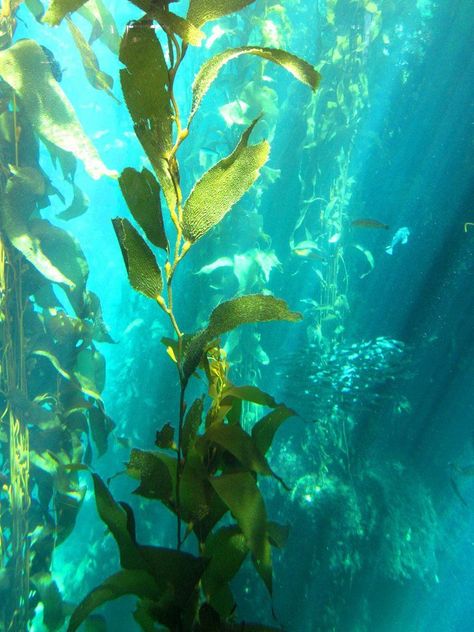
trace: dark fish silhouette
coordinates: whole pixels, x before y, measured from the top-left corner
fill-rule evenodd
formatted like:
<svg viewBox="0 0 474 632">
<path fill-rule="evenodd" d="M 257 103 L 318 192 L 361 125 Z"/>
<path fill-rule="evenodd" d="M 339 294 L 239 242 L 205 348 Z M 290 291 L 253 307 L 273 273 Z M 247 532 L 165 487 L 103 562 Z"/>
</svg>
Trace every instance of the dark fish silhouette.
<svg viewBox="0 0 474 632">
<path fill-rule="evenodd" d="M 389 226 L 377 220 L 368 218 L 360 218 L 352 221 L 351 224 L 353 227 L 362 228 L 366 228 L 381 229 L 388 230 Z"/>
<path fill-rule="evenodd" d="M 40 45 L 48 61 L 52 73 L 57 82 L 61 82 L 63 76 L 62 69 L 59 63 L 52 52 L 52 51 L 43 45 Z"/>
</svg>

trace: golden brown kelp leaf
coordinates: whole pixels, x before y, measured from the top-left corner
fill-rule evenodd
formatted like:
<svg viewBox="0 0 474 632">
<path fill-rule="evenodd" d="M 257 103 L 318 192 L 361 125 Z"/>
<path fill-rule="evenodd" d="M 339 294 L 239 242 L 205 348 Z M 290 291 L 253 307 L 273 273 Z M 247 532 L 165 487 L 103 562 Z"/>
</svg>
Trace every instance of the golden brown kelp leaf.
<svg viewBox="0 0 474 632">
<path fill-rule="evenodd" d="M 76 11 L 88 1 L 86 0 L 52 0 L 42 20 L 44 22 L 53 26 L 55 26 L 59 24 L 67 14 Z"/>
<path fill-rule="evenodd" d="M 78 28 L 69 17 L 66 20 L 70 31 L 81 57 L 82 63 L 89 83 L 95 88 L 99 90 L 103 90 L 110 96 L 118 102 L 112 91 L 113 83 L 112 77 L 100 69 L 99 62 L 94 52 Z"/>
<path fill-rule="evenodd" d="M 22 109 L 29 119 L 33 127 L 38 134 L 62 149 L 72 153 L 83 162 L 88 173 L 95 179 L 105 175 L 115 177 L 116 173 L 105 166 L 91 142 L 84 132 L 72 106 L 51 72 L 49 63 L 41 47 L 34 41 L 24 39 L 4 51 L 0 51 L 0 75 L 15 91 L 21 100 Z"/>
<path fill-rule="evenodd" d="M 167 251 L 169 246 L 166 236 L 162 214 L 160 195 L 160 188 L 153 175 L 147 168 L 139 172 L 132 168 L 126 168 L 120 176 L 119 181 L 120 187 L 128 207 L 134 218 L 144 231 L 151 243 Z"/>
<path fill-rule="evenodd" d="M 172 137 L 173 113 L 170 100 L 168 71 L 163 51 L 150 22 L 144 20 L 132 22 L 124 35 L 120 49 L 120 61 L 127 67 L 120 71 L 121 84 L 126 103 L 133 121 L 135 131 L 155 171 L 169 207 L 174 209 L 176 202 L 176 194 L 169 170 L 167 158 L 172 148 Z"/>
<path fill-rule="evenodd" d="M 130 283 L 134 289 L 148 297 L 156 300 L 161 294 L 163 287 L 161 271 L 151 250 L 143 239 L 127 219 L 117 218 L 112 221 L 119 242 L 126 267 Z"/>
<path fill-rule="evenodd" d="M 204 96 L 216 78 L 221 68 L 229 61 L 245 54 L 255 55 L 264 59 L 271 61 L 284 68 L 301 82 L 308 85 L 314 90 L 318 87 L 320 76 L 313 66 L 299 57 L 280 49 L 276 49 L 253 46 L 238 47 L 240 48 L 229 49 L 216 55 L 204 63 L 193 82 L 193 98 L 191 111 L 188 125 L 189 125 L 197 110 Z"/>
<path fill-rule="evenodd" d="M 173 13 L 159 8 L 151 9 L 148 14 L 156 20 L 166 32 L 172 32 L 179 36 L 185 43 L 194 46 L 201 46 L 202 40 L 205 38 L 205 34 L 197 28 L 192 22 Z"/>
<path fill-rule="evenodd" d="M 275 434 L 282 423 L 290 417 L 295 415 L 295 412 L 283 405 L 279 405 L 277 408 L 266 415 L 255 424 L 252 429 L 252 438 L 255 444 L 261 453 L 261 454 L 265 455 L 272 443 Z"/>
<path fill-rule="evenodd" d="M 222 303 L 213 310 L 207 327 L 189 338 L 184 345 L 183 377 L 186 382 L 198 366 L 205 348 L 211 341 L 243 324 L 260 322 L 281 321 L 298 322 L 302 317 L 301 313 L 291 311 L 284 300 L 267 295 L 255 294 L 235 298 Z"/>
<path fill-rule="evenodd" d="M 82 392 L 96 399 L 100 400 L 102 392 L 105 386 L 105 359 L 96 349 L 83 349 L 77 356 L 72 372 L 75 379 L 80 385 Z"/>
<path fill-rule="evenodd" d="M 236 202 L 243 196 L 256 180 L 260 173 L 260 169 L 268 159 L 270 148 L 268 142 L 263 141 L 255 145 L 248 145 L 249 137 L 259 119 L 256 119 L 242 135 L 240 140 L 234 151 L 228 156 L 220 161 L 206 173 L 202 177 L 194 186 L 185 204 L 183 212 L 183 233 L 186 239 L 194 243 L 222 220 Z"/>
<path fill-rule="evenodd" d="M 207 22 L 214 20 L 234 12 L 236 12 L 253 3 L 256 0 L 190 0 L 187 18 L 198 28 Z"/>
<path fill-rule="evenodd" d="M 211 479 L 210 481 L 215 490 L 232 513 L 244 535 L 249 548 L 257 571 L 262 578 L 269 592 L 272 593 L 272 573 L 271 550 L 267 535 L 267 515 L 263 499 L 252 474 L 244 472 L 227 474 Z"/>
</svg>

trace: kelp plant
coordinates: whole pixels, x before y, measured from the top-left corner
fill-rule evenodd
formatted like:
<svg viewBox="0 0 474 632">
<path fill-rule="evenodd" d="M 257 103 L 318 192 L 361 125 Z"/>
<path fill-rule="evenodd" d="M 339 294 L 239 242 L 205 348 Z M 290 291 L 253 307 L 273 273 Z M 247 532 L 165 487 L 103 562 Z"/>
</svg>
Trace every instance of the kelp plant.
<svg viewBox="0 0 474 632">
<path fill-rule="evenodd" d="M 0 630 L 21 632 L 28 629 L 37 606 L 42 606 L 44 627 L 49 630 L 57 630 L 65 622 L 65 610 L 58 587 L 51 574 L 51 563 L 54 551 L 71 533 L 86 490 L 78 479 L 78 469 L 91 462 L 93 440 L 100 455 L 106 448 L 108 435 L 113 425 L 105 413 L 101 397 L 105 374 L 105 362 L 94 341 L 111 341 L 103 322 L 99 298 L 87 289 L 88 267 L 80 246 L 72 236 L 42 217 L 42 212 L 56 195 L 65 203 L 63 195 L 52 183 L 40 164 L 40 141 L 47 148 L 54 162 L 61 166 L 65 182 L 72 188 L 74 199 L 70 207 L 62 213 L 68 215 L 80 206 L 81 193 L 73 180 L 78 157 L 93 177 L 112 174 L 104 165 L 83 130 L 72 106 L 61 88 L 59 64 L 47 48 L 30 39 L 13 41 L 19 2 L 2 2 L 0 23 L 0 473 Z M 37 19 L 38 3 L 26 3 Z"/>
<path fill-rule="evenodd" d="M 88 594 L 72 615 L 68 630 L 75 631 L 94 609 L 106 602 L 126 594 L 138 595 L 139 601 L 134 616 L 144 630 L 153 630 L 156 622 L 172 630 L 241 630 L 242 624 L 233 624 L 235 605 L 229 584 L 249 552 L 257 571 L 271 595 L 272 587 L 271 545 L 282 545 L 286 528 L 268 521 L 263 498 L 257 484 L 257 475 L 272 476 L 284 484 L 272 470 L 265 456 L 280 425 L 293 413 L 254 386 L 233 386 L 228 377 L 228 365 L 218 338 L 242 324 L 269 321 L 298 321 L 301 315 L 290 310 L 284 301 L 266 294 L 240 296 L 222 303 L 211 312 L 207 325 L 193 334 L 184 334 L 174 314 L 174 279 L 184 257 L 195 244 L 217 225 L 255 181 L 271 150 L 267 141 L 250 144 L 251 135 L 260 117 L 249 124 L 232 152 L 211 168 L 197 181 L 185 202 L 181 190 L 179 152 L 202 100 L 224 64 L 243 55 L 254 55 L 278 64 L 314 90 L 320 77 L 310 64 L 283 50 L 249 45 L 220 52 L 203 64 L 192 85 L 192 108 L 184 126 L 175 92 L 175 79 L 190 46 L 199 45 L 204 36 L 200 28 L 210 21 L 248 6 L 253 0 L 227 0 L 223 2 L 191 0 L 185 19 L 169 11 L 168 2 L 134 1 L 146 15 L 129 23 L 120 46 L 120 59 L 124 66 L 120 73 L 124 98 L 132 118 L 135 132 L 156 172 L 126 168 L 120 176 L 120 185 L 130 211 L 150 243 L 160 249 L 161 266 L 144 238 L 126 218 L 113 220 L 132 288 L 155 301 L 169 319 L 175 337 L 165 340 L 168 353 L 176 363 L 180 387 L 176 441 L 173 428 L 168 423 L 156 434 L 157 451 L 132 450 L 126 472 L 140 482 L 135 494 L 162 502 L 177 518 L 177 542 L 176 549 L 138 544 L 135 535 L 135 518 L 129 505 L 117 502 L 99 475 L 93 474 L 97 510 L 118 544 L 122 569 Z M 187 405 L 185 397 L 189 380 L 199 368 L 206 374 L 210 403 L 205 412 L 205 395 Z M 242 401 L 251 401 L 273 409 L 253 426 L 251 435 L 240 424 Z M 198 556 L 182 549 L 192 533 L 198 542 Z M 162 215 L 160 189 L 167 203 L 170 221 L 165 222 Z M 236 521 L 219 527 L 220 520 L 230 512 Z M 160 38 L 168 45 L 164 52 Z"/>
</svg>

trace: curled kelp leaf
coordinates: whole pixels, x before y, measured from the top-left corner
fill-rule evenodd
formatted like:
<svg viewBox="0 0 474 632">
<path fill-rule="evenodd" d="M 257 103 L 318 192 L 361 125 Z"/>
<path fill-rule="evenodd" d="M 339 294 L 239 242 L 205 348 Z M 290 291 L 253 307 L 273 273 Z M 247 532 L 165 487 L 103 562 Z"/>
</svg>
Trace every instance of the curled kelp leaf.
<svg viewBox="0 0 474 632">
<path fill-rule="evenodd" d="M 100 69 L 99 62 L 94 52 L 78 28 L 70 18 L 66 18 L 68 26 L 81 57 L 82 62 L 88 81 L 94 88 L 104 91 L 115 100 L 119 102 L 112 91 L 113 85 L 113 81 L 112 77 Z"/>
<path fill-rule="evenodd" d="M 224 16 L 238 11 L 254 2 L 256 0 L 190 0 L 187 17 L 196 27 L 200 27 L 206 23 Z"/>
<path fill-rule="evenodd" d="M 245 54 L 255 55 L 272 62 L 284 68 L 301 82 L 308 85 L 315 91 L 318 86 L 321 77 L 312 65 L 298 57 L 281 49 L 275 49 L 263 47 L 251 46 L 242 47 L 226 50 L 216 55 L 203 64 L 198 73 L 193 83 L 193 98 L 191 111 L 188 125 L 189 125 L 197 110 L 204 96 L 216 78 L 221 68 L 228 62 Z"/>
<path fill-rule="evenodd" d="M 148 14 L 155 19 L 166 32 L 171 32 L 177 35 L 187 44 L 194 46 L 201 46 L 202 41 L 205 37 L 205 34 L 197 28 L 190 20 L 181 17 L 169 11 L 165 11 L 160 8 L 154 8 Z"/>
<path fill-rule="evenodd" d="M 83 5 L 88 1 L 86 0 L 52 0 L 42 20 L 43 22 L 56 27 L 64 18 L 68 14 L 78 10 Z"/>
<path fill-rule="evenodd" d="M 120 36 L 112 14 L 102 0 L 88 0 L 86 4 L 79 9 L 78 13 L 87 20 L 91 24 L 92 28 L 88 43 L 91 45 L 98 39 L 108 47 L 114 54 L 118 54 L 120 45 Z"/>
<path fill-rule="evenodd" d="M 152 252 L 147 244 L 127 219 L 117 218 L 112 221 L 119 242 L 126 267 L 130 283 L 134 289 L 148 297 L 156 300 L 161 294 L 163 287 L 162 277 L 160 269 Z"/>
<path fill-rule="evenodd" d="M 248 146 L 249 137 L 259 119 L 255 119 L 242 135 L 238 144 L 232 153 L 220 161 L 213 167 L 196 183 L 185 204 L 183 212 L 183 233 L 186 239 L 194 243 L 221 221 L 231 208 L 246 192 L 258 178 L 261 168 L 268 159 L 270 148 L 268 142 L 263 141 L 255 145 Z"/>
<path fill-rule="evenodd" d="M 21 100 L 22 109 L 29 119 L 36 132 L 43 138 L 64 150 L 70 152 L 84 163 L 85 169 L 95 179 L 105 176 L 116 177 L 116 172 L 108 169 L 101 160 L 97 151 L 85 133 L 69 101 L 52 74 L 48 60 L 40 46 L 32 40 L 25 39 L 19 41 L 8 49 L 0 52 L 0 75 L 15 91 Z"/>
</svg>

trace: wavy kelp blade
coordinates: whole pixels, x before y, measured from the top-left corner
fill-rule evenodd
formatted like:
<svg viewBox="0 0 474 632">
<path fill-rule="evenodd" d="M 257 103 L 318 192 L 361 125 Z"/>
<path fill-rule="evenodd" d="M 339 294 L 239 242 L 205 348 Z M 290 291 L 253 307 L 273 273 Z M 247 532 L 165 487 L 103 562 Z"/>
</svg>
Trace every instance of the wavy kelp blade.
<svg viewBox="0 0 474 632">
<path fill-rule="evenodd" d="M 97 57 L 77 26 L 73 23 L 71 19 L 67 17 L 66 21 L 80 55 L 87 79 L 92 86 L 96 89 L 104 91 L 115 100 L 118 101 L 112 91 L 113 85 L 113 80 L 111 76 L 101 70 L 99 64 Z"/>
<path fill-rule="evenodd" d="M 22 108 L 37 133 L 58 147 L 72 153 L 83 162 L 88 173 L 95 179 L 105 175 L 115 177 L 116 173 L 108 169 L 101 160 L 97 151 L 83 130 L 71 104 L 52 74 L 48 60 L 40 46 L 34 41 L 25 39 L 19 41 L 10 48 L 0 52 L 0 75 L 15 91 L 21 99 Z"/>
<path fill-rule="evenodd" d="M 268 142 L 263 141 L 255 145 L 248 145 L 249 138 L 258 120 L 257 118 L 242 135 L 240 140 L 234 151 L 228 156 L 220 161 L 206 173 L 202 177 L 194 186 L 185 204 L 183 212 L 183 233 L 186 239 L 194 243 L 222 220 L 236 202 L 243 196 L 256 180 L 260 173 L 260 169 L 268 159 L 270 148 Z"/>
<path fill-rule="evenodd" d="M 173 113 L 170 100 L 168 70 L 161 45 L 150 22 L 144 21 L 135 21 L 129 27 L 124 35 L 120 49 L 120 61 L 127 67 L 120 71 L 121 84 L 126 103 L 133 121 L 135 131 L 155 171 L 169 207 L 174 210 L 176 203 L 176 195 L 167 160 L 172 148 Z"/>
<path fill-rule="evenodd" d="M 132 168 L 126 168 L 120 176 L 119 181 L 120 187 L 128 207 L 134 218 L 144 231 L 151 243 L 165 250 L 168 250 L 168 242 L 166 237 L 162 213 L 160 195 L 160 188 L 153 175 L 147 168 L 139 172 Z"/>
<path fill-rule="evenodd" d="M 232 513 L 244 535 L 248 546 L 251 552 L 256 569 L 262 578 L 269 592 L 272 593 L 272 573 L 271 550 L 267 535 L 267 516 L 264 502 L 254 477 L 249 472 L 237 472 L 210 479 L 212 486 Z"/>
<path fill-rule="evenodd" d="M 207 327 L 191 337 L 185 345 L 184 352 L 183 373 L 184 381 L 188 380 L 199 364 L 205 348 L 212 340 L 243 324 L 274 321 L 284 321 L 297 322 L 303 317 L 300 313 L 290 311 L 285 301 L 268 295 L 255 294 L 235 298 L 222 303 L 213 310 Z"/>
<path fill-rule="evenodd" d="M 163 287 L 162 276 L 161 271 L 150 248 L 128 220 L 120 218 L 114 218 L 112 222 L 119 242 L 126 267 L 130 283 L 134 289 L 148 297 L 156 300 L 161 294 Z"/>
<path fill-rule="evenodd" d="M 44 14 L 44 9 L 43 5 L 40 0 L 25 0 L 25 5 L 38 22 L 40 21 Z"/>
<path fill-rule="evenodd" d="M 72 372 L 74 377 L 80 385 L 82 392 L 100 401 L 102 391 L 105 386 L 105 359 L 97 350 L 91 349 L 83 349 L 77 356 L 74 368 Z"/>
<path fill-rule="evenodd" d="M 108 47 L 114 54 L 118 54 L 120 45 L 120 38 L 115 21 L 112 14 L 102 0 L 88 0 L 86 4 L 79 9 L 78 13 L 87 20 L 88 20 L 92 27 L 92 30 L 89 39 L 89 44 L 93 44 L 98 39 Z"/>
<path fill-rule="evenodd" d="M 254 2 L 256 0 L 190 0 L 187 17 L 196 27 L 200 27 L 208 22 L 238 11 Z"/>
<path fill-rule="evenodd" d="M 38 592 L 43 606 L 43 622 L 48 630 L 57 630 L 62 626 L 65 620 L 65 610 L 61 594 L 55 581 L 50 573 L 44 571 L 33 574 L 31 578 L 32 583 Z"/>
<path fill-rule="evenodd" d="M 68 14 L 78 10 L 83 5 L 88 1 L 86 0 L 52 0 L 42 20 L 44 22 L 52 26 L 57 26 L 64 18 Z"/>
<path fill-rule="evenodd" d="M 316 90 L 320 80 L 320 76 L 313 66 L 299 57 L 280 49 L 276 49 L 252 46 L 245 46 L 224 51 L 216 55 L 203 64 L 198 73 L 193 83 L 193 98 L 191 111 L 188 126 L 195 114 L 204 96 L 216 78 L 221 68 L 231 60 L 246 54 L 255 55 L 272 62 L 284 68 L 301 82 Z"/>
<path fill-rule="evenodd" d="M 158 601 L 160 597 L 160 592 L 156 583 L 151 575 L 145 571 L 139 570 L 122 570 L 106 579 L 103 583 L 91 591 L 82 601 L 77 607 L 72 614 L 68 628 L 68 632 L 75 632 L 90 614 L 102 605 L 125 595 L 135 595 L 141 598 L 148 598 Z"/>
<path fill-rule="evenodd" d="M 275 434 L 281 425 L 283 423 L 290 417 L 295 415 L 295 412 L 283 405 L 279 405 L 277 408 L 269 413 L 261 419 L 253 426 L 251 434 L 254 441 L 261 454 L 265 455 L 272 443 Z"/>
<path fill-rule="evenodd" d="M 89 199 L 87 195 L 75 184 L 73 184 L 73 199 L 71 203 L 67 208 L 56 215 L 60 219 L 67 221 L 80 216 L 84 214 L 87 210 L 89 206 Z"/>
</svg>

